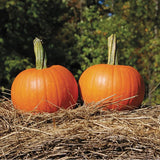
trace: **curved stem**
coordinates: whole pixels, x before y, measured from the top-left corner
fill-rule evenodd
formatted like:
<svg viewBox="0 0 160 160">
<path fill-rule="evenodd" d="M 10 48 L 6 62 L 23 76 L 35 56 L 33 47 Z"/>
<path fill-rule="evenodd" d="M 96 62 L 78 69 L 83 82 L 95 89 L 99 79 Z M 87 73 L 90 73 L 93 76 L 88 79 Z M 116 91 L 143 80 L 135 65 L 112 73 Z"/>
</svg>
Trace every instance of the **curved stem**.
<svg viewBox="0 0 160 160">
<path fill-rule="evenodd" d="M 36 69 L 42 69 L 47 68 L 47 60 L 46 53 L 45 53 L 40 39 L 36 38 L 35 38 L 33 42 L 34 47 L 34 51 L 36 60 Z"/>
<path fill-rule="evenodd" d="M 118 65 L 118 61 L 116 49 L 116 36 L 117 35 L 113 34 L 108 38 L 108 64 L 114 65 Z"/>
</svg>

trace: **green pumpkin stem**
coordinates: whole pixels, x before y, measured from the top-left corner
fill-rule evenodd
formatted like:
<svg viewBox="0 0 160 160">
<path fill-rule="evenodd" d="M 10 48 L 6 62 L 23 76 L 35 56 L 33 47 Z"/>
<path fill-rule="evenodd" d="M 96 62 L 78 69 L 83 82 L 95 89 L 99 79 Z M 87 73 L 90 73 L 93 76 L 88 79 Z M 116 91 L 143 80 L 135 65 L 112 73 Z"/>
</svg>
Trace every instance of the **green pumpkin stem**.
<svg viewBox="0 0 160 160">
<path fill-rule="evenodd" d="M 116 36 L 117 35 L 113 34 L 109 37 L 108 38 L 108 64 L 113 65 L 118 65 L 118 61 L 116 49 Z"/>
<path fill-rule="evenodd" d="M 35 38 L 33 42 L 34 47 L 34 51 L 36 60 L 36 69 L 42 69 L 47 68 L 47 60 L 46 53 L 45 53 L 40 39 L 36 38 Z"/>
</svg>

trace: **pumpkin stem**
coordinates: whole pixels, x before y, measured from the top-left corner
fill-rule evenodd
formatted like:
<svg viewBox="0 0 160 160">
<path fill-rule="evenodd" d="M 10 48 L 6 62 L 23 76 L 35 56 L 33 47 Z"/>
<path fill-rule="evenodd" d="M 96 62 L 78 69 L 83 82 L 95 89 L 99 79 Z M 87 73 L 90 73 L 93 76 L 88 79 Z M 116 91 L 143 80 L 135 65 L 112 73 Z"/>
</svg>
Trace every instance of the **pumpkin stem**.
<svg viewBox="0 0 160 160">
<path fill-rule="evenodd" d="M 116 36 L 117 35 L 113 34 L 109 37 L 108 38 L 108 64 L 113 65 L 118 65 L 118 62 L 116 48 Z"/>
<path fill-rule="evenodd" d="M 33 42 L 34 47 L 34 51 L 36 60 L 36 69 L 42 69 L 47 68 L 47 60 L 46 53 L 45 53 L 40 39 L 36 38 L 35 38 Z"/>
</svg>

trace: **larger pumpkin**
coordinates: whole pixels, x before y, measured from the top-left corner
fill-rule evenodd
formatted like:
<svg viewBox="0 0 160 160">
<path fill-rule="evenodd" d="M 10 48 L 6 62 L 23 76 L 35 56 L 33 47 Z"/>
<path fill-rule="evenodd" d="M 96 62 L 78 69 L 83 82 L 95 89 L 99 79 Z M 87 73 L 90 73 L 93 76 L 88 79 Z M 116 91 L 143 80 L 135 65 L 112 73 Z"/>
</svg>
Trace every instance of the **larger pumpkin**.
<svg viewBox="0 0 160 160">
<path fill-rule="evenodd" d="M 121 110 L 128 109 L 132 109 L 138 107 L 141 103 L 143 101 L 145 88 L 143 80 L 141 76 L 138 72 L 137 70 L 130 66 L 120 65 L 114 65 L 118 63 L 117 62 L 116 52 L 115 51 L 116 39 L 115 35 L 112 35 L 109 39 L 109 52 L 108 63 L 110 64 L 100 64 L 94 65 L 85 70 L 82 74 L 79 80 L 79 85 L 81 96 L 85 103 L 97 102 L 102 100 L 103 99 L 107 98 L 107 100 L 103 101 L 103 105 L 106 105 L 106 108 L 113 109 Z"/>
<path fill-rule="evenodd" d="M 71 106 L 74 106 L 77 100 L 78 96 L 78 88 L 77 83 L 74 77 L 70 71 L 64 67 L 59 65 L 54 65 L 48 68 L 46 66 L 46 55 L 44 55 L 43 48 L 40 40 L 36 38 L 34 41 L 34 47 L 36 58 L 36 68 L 33 68 L 22 71 L 15 79 L 13 82 L 11 89 L 11 98 L 14 106 L 18 109 L 25 111 L 48 112 L 53 112 L 57 111 L 60 107 L 65 108 L 67 108 Z"/>
</svg>

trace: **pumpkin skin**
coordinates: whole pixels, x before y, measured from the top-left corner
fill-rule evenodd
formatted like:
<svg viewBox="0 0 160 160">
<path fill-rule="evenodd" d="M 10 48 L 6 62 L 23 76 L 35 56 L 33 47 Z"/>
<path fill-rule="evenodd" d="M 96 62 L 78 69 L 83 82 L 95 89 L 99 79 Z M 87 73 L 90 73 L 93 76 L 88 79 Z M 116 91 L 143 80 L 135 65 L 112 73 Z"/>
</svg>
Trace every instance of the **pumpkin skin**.
<svg viewBox="0 0 160 160">
<path fill-rule="evenodd" d="M 116 95 L 111 98 L 106 100 L 106 104 L 108 102 L 121 101 L 119 102 L 114 104 L 108 103 L 104 109 L 110 109 L 123 110 L 128 109 L 130 110 L 135 108 L 139 106 L 143 100 L 145 91 L 145 86 L 142 78 L 138 72 L 137 70 L 130 66 L 121 65 L 99 64 L 98 65 L 94 65 L 85 70 L 82 74 L 79 80 L 79 85 L 81 96 L 84 102 L 86 103 L 97 102 L 103 99 L 113 95 L 115 94 Z M 121 100 L 131 97 L 137 95 L 136 97 L 122 101 Z"/>
<path fill-rule="evenodd" d="M 29 111 L 42 112 L 47 112 L 51 113 L 57 111 L 60 107 L 65 109 L 71 106 L 74 106 L 77 100 L 78 96 L 78 86 L 76 81 L 74 77 L 70 71 L 64 67 L 59 65 L 54 65 L 48 68 L 40 69 L 33 68 L 25 70 L 18 74 L 14 81 L 13 82 L 11 89 L 11 97 L 13 105 L 18 109 L 21 110 L 29 112 Z"/>
</svg>

